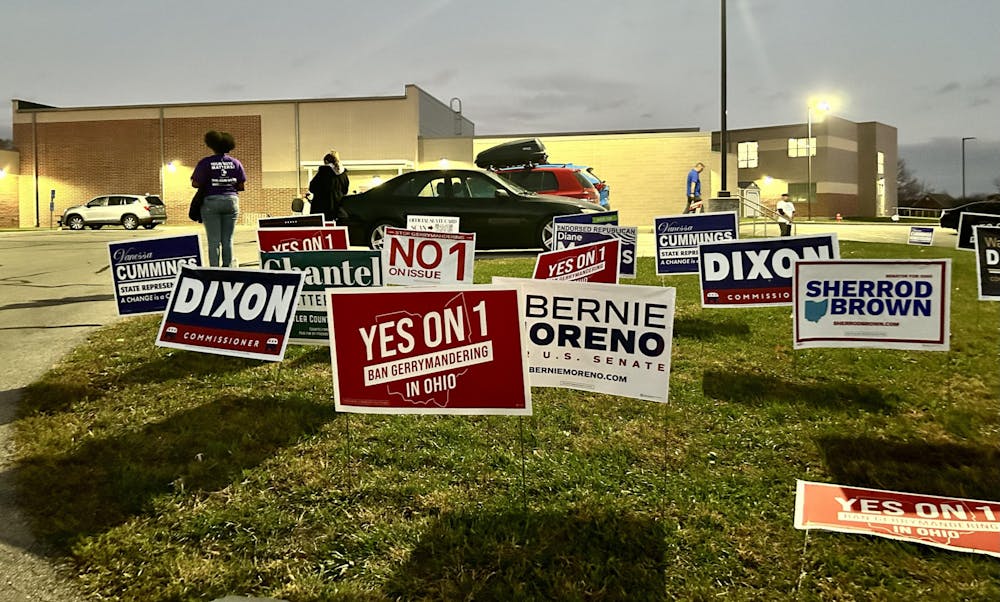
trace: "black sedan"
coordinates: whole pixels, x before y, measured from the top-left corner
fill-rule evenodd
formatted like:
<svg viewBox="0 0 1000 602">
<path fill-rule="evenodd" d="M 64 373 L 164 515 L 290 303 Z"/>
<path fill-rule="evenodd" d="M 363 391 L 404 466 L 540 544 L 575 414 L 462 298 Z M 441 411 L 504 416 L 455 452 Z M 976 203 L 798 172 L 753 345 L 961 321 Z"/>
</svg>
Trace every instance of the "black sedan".
<svg viewBox="0 0 1000 602">
<path fill-rule="evenodd" d="M 940 227 L 957 230 L 959 226 L 960 216 L 963 213 L 978 213 L 996 215 L 1000 215 L 1000 200 L 985 200 L 965 204 L 957 207 L 943 210 L 940 216 Z"/>
<path fill-rule="evenodd" d="M 401 174 L 363 193 L 344 197 L 343 205 L 346 215 L 337 220 L 338 225 L 348 226 L 351 245 L 380 248 L 386 227 L 406 227 L 407 215 L 445 216 L 458 217 L 461 232 L 476 233 L 476 247 L 480 249 L 522 249 L 547 248 L 552 235 L 551 221 L 554 216 L 598 212 L 603 210 L 599 205 L 571 198 L 541 195 L 526 190 L 487 171 L 471 169 L 432 169 Z"/>
</svg>

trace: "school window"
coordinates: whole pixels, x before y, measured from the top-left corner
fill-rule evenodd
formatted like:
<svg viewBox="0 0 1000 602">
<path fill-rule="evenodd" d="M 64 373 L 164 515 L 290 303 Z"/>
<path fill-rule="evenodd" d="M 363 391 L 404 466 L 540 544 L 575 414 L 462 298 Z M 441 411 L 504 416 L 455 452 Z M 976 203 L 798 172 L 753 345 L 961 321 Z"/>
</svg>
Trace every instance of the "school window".
<svg viewBox="0 0 1000 602">
<path fill-rule="evenodd" d="M 799 157 L 816 156 L 816 137 L 810 138 L 788 138 L 788 157 L 792 158 Z"/>
<path fill-rule="evenodd" d="M 885 158 L 883 152 L 877 152 L 877 174 L 884 177 L 885 171 Z"/>
<path fill-rule="evenodd" d="M 758 168 L 758 142 L 755 141 L 738 143 L 738 168 Z"/>
</svg>

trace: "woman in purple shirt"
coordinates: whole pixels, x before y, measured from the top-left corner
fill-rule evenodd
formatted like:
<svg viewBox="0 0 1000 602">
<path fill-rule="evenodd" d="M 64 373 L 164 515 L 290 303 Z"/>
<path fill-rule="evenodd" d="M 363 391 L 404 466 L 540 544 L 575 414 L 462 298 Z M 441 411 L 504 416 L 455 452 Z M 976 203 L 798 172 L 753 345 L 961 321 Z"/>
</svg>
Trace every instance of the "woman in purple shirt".
<svg viewBox="0 0 1000 602">
<path fill-rule="evenodd" d="M 209 265 L 215 267 L 230 267 L 232 263 L 232 248 L 233 236 L 239 212 L 238 192 L 245 189 L 246 178 L 244 169 L 240 161 L 226 154 L 236 147 L 233 137 L 230 133 L 214 131 L 206 132 L 204 139 L 206 145 L 215 153 L 200 160 L 196 166 L 191 178 L 192 184 L 204 197 L 202 204 L 201 215 L 207 235 Z"/>
</svg>

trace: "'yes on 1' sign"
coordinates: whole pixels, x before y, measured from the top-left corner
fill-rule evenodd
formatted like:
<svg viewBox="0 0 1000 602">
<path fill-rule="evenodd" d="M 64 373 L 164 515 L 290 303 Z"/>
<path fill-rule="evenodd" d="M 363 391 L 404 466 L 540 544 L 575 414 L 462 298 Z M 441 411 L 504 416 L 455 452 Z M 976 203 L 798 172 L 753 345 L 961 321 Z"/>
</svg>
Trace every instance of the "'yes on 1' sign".
<svg viewBox="0 0 1000 602">
<path fill-rule="evenodd" d="M 450 233 L 386 228 L 382 251 L 383 272 L 386 284 L 411 285 L 472 283 L 475 252 L 476 235 L 472 233 Z"/>
<path fill-rule="evenodd" d="M 413 289 L 404 287 L 363 290 L 327 289 L 335 404 L 337 411 L 364 413 L 413 414 L 531 414 L 531 400 L 527 374 L 522 300 L 515 287 L 483 285 L 472 287 L 429 287 Z"/>
<path fill-rule="evenodd" d="M 260 228 L 257 232 L 259 251 L 266 252 L 287 252 L 329 250 L 343 250 L 349 248 L 347 227 L 328 226 L 318 227 Z"/>
</svg>

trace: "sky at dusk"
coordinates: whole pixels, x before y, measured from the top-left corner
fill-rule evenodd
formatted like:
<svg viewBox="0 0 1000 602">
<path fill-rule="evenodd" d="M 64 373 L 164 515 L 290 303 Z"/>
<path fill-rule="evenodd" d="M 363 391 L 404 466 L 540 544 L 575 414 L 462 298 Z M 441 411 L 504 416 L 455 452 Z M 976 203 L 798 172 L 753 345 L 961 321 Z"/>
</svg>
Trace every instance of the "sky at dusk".
<svg viewBox="0 0 1000 602">
<path fill-rule="evenodd" d="M 0 74 L 0 96 L 65 107 L 402 95 L 405 84 L 415 83 L 444 102 L 457 97 L 479 135 L 698 127 L 706 131 L 720 129 L 720 0 L 525 1 L 443 0 L 348 0 L 217 3 L 181 0 L 159 4 L 129 0 L 35 1 L 0 6 L 0 54 L 7 60 Z M 805 122 L 808 99 L 818 96 L 830 99 L 835 114 L 856 121 L 876 121 L 897 127 L 900 153 L 914 175 L 939 191 L 961 194 L 961 137 L 976 137 L 966 143 L 966 186 L 969 194 L 997 192 L 1000 167 L 1000 4 L 997 0 L 797 0 L 728 0 L 728 128 L 733 129 Z M 11 111 L 0 112 L 0 138 L 11 137 Z"/>
</svg>

